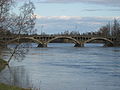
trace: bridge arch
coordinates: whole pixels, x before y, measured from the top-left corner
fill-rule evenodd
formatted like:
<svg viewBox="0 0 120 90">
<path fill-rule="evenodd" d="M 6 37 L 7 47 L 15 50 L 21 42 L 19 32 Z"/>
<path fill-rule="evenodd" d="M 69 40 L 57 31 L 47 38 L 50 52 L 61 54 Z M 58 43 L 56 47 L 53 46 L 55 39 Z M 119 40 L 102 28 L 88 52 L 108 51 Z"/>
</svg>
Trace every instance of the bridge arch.
<svg viewBox="0 0 120 90">
<path fill-rule="evenodd" d="M 0 41 L 0 44 L 4 44 L 6 42 L 4 41 Z"/>
<path fill-rule="evenodd" d="M 113 41 L 106 38 L 98 37 L 94 37 L 96 38 L 92 38 L 85 41 L 84 44 L 87 43 L 88 43 L 95 40 L 101 40 L 109 42 L 112 46 L 114 43 Z"/>
<path fill-rule="evenodd" d="M 5 45 L 5 41 L 0 41 L 0 49 L 1 47 L 4 48 L 8 46 Z"/>
<path fill-rule="evenodd" d="M 46 44 L 47 44 L 57 39 L 67 39 L 72 40 L 75 45 L 77 44 L 77 45 L 81 44 L 79 41 L 69 36 L 58 36 L 56 37 L 51 39 L 46 42 Z"/>
<path fill-rule="evenodd" d="M 18 40 L 24 39 L 31 40 L 34 42 L 38 44 L 43 44 L 42 41 L 38 41 L 40 40 L 35 39 L 32 37 L 19 37 L 21 38 L 16 38 L 11 40 L 5 43 L 8 44 L 12 43 Z"/>
</svg>

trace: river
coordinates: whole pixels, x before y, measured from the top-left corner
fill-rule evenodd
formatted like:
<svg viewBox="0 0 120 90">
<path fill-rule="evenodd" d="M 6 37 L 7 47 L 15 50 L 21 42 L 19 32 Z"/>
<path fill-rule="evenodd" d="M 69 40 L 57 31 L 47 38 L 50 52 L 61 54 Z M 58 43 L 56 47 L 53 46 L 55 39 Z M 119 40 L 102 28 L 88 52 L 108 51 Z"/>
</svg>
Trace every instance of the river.
<svg viewBox="0 0 120 90">
<path fill-rule="evenodd" d="M 31 87 L 32 88 L 37 88 L 41 90 L 120 90 L 120 48 L 118 47 L 102 47 L 102 44 L 88 44 L 84 46 L 86 47 L 80 48 L 72 47 L 75 45 L 68 43 L 70 44 L 60 43 L 50 43 L 47 48 L 36 48 L 34 47 L 30 48 L 28 53 L 26 56 L 23 61 L 19 62 L 15 60 L 13 60 L 10 64 L 10 68 L 6 67 L 1 73 L 0 71 L 0 82 L 27 88 Z M 6 56 L 10 53 L 6 52 L 9 50 L 5 50 L 3 53 L 5 60 Z"/>
</svg>

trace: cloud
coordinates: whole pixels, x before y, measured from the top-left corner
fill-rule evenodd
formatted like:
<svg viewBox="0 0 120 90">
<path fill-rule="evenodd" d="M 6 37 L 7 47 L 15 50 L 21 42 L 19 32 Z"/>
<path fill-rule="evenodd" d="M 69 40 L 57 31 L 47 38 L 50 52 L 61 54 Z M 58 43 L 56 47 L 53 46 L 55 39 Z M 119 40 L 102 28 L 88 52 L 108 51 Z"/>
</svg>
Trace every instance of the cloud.
<svg viewBox="0 0 120 90">
<path fill-rule="evenodd" d="M 92 12 L 97 11 L 112 11 L 116 12 L 120 11 L 120 9 L 83 9 L 83 11 L 88 11 Z"/>
<path fill-rule="evenodd" d="M 118 6 L 119 8 L 120 4 L 120 0 L 31 0 L 31 1 L 35 2 L 39 3 L 37 2 L 42 3 L 93 3 L 107 5 Z M 28 0 L 15 0 L 18 1 L 30 1 Z"/>
<path fill-rule="evenodd" d="M 81 33 L 93 31 L 97 31 L 98 29 L 99 28 L 104 25 L 105 25 L 110 21 L 111 23 L 114 19 L 114 17 L 101 17 L 103 16 L 99 17 L 88 17 L 72 16 L 41 16 L 37 15 L 37 17 L 36 28 L 38 29 L 38 33 L 42 33 L 41 32 L 41 26 L 43 30 L 42 31 L 46 32 L 47 33 L 51 33 L 49 34 L 64 32 L 65 30 L 74 31 L 79 31 Z M 116 17 L 116 18 L 120 18 L 120 17 Z"/>
<path fill-rule="evenodd" d="M 82 11 L 103 11 L 103 9 L 85 9 Z"/>
<path fill-rule="evenodd" d="M 49 3 L 80 3 L 78 2 L 83 3 L 93 3 L 106 5 L 119 6 L 120 4 L 120 0 L 37 0 L 39 1 L 35 0 L 38 2 Z"/>
<path fill-rule="evenodd" d="M 36 18 L 41 19 L 59 19 L 63 20 L 76 19 L 81 19 L 83 17 L 77 16 L 44 16 L 36 15 Z"/>
</svg>

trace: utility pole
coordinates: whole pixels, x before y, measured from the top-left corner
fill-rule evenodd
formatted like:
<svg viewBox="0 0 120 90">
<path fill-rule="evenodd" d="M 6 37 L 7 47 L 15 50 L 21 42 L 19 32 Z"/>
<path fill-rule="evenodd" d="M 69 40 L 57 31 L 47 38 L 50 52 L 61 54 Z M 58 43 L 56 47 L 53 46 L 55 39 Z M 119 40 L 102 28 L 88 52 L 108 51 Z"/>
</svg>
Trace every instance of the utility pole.
<svg viewBox="0 0 120 90">
<path fill-rule="evenodd" d="M 44 26 L 42 24 L 41 26 L 41 34 L 42 36 L 42 31 Z"/>
<path fill-rule="evenodd" d="M 108 28 L 109 31 L 109 35 L 112 36 L 111 24 L 109 21 L 108 26 L 109 30 Z"/>
</svg>

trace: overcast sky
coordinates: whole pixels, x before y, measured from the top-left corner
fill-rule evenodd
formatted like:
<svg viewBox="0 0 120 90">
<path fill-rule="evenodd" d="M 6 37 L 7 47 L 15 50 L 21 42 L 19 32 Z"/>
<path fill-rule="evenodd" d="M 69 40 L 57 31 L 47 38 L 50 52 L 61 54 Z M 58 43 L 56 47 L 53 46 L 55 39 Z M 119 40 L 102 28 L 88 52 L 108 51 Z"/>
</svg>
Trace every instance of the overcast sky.
<svg viewBox="0 0 120 90">
<path fill-rule="evenodd" d="M 49 33 L 58 33 L 62 32 L 66 30 L 73 31 L 79 31 L 80 33 L 92 31 L 96 31 L 102 26 L 108 23 L 108 22 L 112 22 L 114 18 L 119 19 L 120 17 L 120 0 L 32 0 L 30 1 L 34 2 L 36 8 L 35 13 L 37 16 L 36 27 L 34 28 L 38 29 L 38 33 L 44 32 Z M 25 2 L 28 0 L 17 0 L 17 2 Z"/>
</svg>

